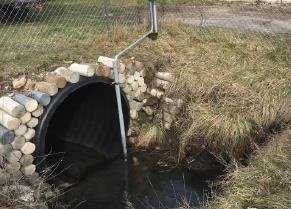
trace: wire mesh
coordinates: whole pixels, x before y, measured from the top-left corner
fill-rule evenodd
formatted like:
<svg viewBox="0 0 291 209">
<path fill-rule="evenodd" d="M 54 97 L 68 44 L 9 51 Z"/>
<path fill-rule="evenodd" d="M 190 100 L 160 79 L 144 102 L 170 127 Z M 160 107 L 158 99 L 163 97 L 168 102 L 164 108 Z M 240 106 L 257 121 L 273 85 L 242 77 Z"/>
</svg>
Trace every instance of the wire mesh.
<svg viewBox="0 0 291 209">
<path fill-rule="evenodd" d="M 116 26 L 133 25 L 144 23 L 147 15 L 147 4 L 148 0 L 0 0 L 0 51 L 1 55 L 0 62 L 0 71 L 10 71 L 16 68 L 21 68 L 28 69 L 31 65 L 35 66 L 39 63 L 53 62 L 53 60 L 70 59 L 74 53 L 85 59 L 96 59 L 97 54 L 103 52 L 101 51 L 94 53 L 83 53 L 92 50 L 90 46 L 99 44 L 100 39 L 96 39 L 97 35 L 105 35 L 110 37 Z M 222 33 L 226 31 L 234 31 L 240 33 L 245 36 L 254 34 L 264 39 L 267 37 L 271 40 L 277 39 L 277 37 L 290 37 L 291 31 L 291 8 L 290 4 L 284 3 L 290 0 L 279 1 L 279 4 L 267 4 L 260 1 L 249 1 L 247 3 L 212 0 L 158 0 L 159 10 L 159 15 L 161 22 L 168 21 L 177 21 L 184 25 L 194 28 L 202 28 L 202 32 L 207 36 L 215 31 L 219 31 Z"/>
<path fill-rule="evenodd" d="M 1 20 L 0 32 L 1 36 L 0 41 L 2 53 L 7 54 L 13 53 L 16 47 L 19 51 L 26 52 L 37 50 L 45 51 L 49 48 L 54 48 L 56 49 L 65 45 L 74 44 L 85 40 L 90 44 L 95 34 L 102 33 L 110 30 L 110 26 L 117 21 L 122 24 L 135 22 L 137 16 L 135 7 L 133 5 L 129 11 L 116 6 L 111 6 L 108 1 L 100 0 L 46 0 L 44 1 L 10 1 L 10 3 L 4 3 L 7 1 L 0 1 L 1 11 L 0 22 Z M 117 3 L 121 4 L 122 2 Z"/>
</svg>

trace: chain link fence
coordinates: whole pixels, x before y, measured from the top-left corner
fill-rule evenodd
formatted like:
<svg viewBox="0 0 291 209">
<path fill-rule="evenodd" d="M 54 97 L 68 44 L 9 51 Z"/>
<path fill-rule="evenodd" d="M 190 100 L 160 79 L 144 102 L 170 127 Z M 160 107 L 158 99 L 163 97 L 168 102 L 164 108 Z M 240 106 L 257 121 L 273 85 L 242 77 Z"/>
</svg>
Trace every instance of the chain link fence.
<svg viewBox="0 0 291 209">
<path fill-rule="evenodd" d="M 48 53 L 52 51 L 55 53 L 59 53 L 63 50 L 70 48 L 87 47 L 94 43 L 94 39 L 97 34 L 106 33 L 110 35 L 113 25 L 118 24 L 130 24 L 137 23 L 139 16 L 138 11 L 139 9 L 137 3 L 128 3 L 124 1 L 90 0 L 28 0 L 30 1 L 16 0 L 7 1 L 0 0 L 1 11 L 0 18 L 0 29 L 1 61 L 4 63 L 10 59 L 23 59 L 26 55 Z"/>
<path fill-rule="evenodd" d="M 33 65 L 40 63 L 52 62 L 53 60 L 70 59 L 72 54 L 85 57 L 94 60 L 98 54 L 107 50 L 93 51 L 92 45 L 98 45 L 102 39 L 96 37 L 100 34 L 109 39 L 117 26 L 143 24 L 147 16 L 147 0 L 27 0 L 0 0 L 0 51 L 1 55 L 0 62 L 0 71 L 8 70 L 10 71 L 18 67 L 26 69 Z M 274 5 L 263 3 L 259 1 L 248 2 L 248 4 L 239 2 L 224 2 L 216 0 L 158 0 L 160 21 L 178 21 L 183 24 L 192 27 L 200 27 L 205 29 L 206 36 L 212 28 L 220 28 L 221 31 L 232 30 L 243 32 L 252 32 L 260 34 L 263 37 L 268 36 L 272 37 L 277 36 L 289 37 L 291 33 L 291 6 L 283 1 L 279 4 Z M 110 50 L 112 51 L 110 55 L 114 54 L 114 50 Z M 90 51 L 90 53 L 84 53 Z"/>
</svg>

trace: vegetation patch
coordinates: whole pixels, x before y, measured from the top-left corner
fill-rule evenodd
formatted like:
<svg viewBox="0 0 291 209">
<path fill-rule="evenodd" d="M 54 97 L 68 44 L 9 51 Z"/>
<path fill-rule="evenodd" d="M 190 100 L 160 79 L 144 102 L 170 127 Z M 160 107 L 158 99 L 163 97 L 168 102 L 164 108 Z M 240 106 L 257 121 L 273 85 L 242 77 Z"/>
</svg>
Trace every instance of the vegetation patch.
<svg viewBox="0 0 291 209">
<path fill-rule="evenodd" d="M 290 53 L 290 38 L 283 36 L 272 36 L 256 33 L 229 31 L 219 29 L 195 28 L 187 27 L 175 22 L 163 23 L 159 40 L 154 42 L 148 41 L 134 49 L 130 54 L 145 63 L 150 68 L 162 71 L 169 71 L 175 73 L 177 78 L 175 82 L 170 88 L 169 96 L 178 97 L 184 99 L 184 108 L 181 116 L 176 125 L 175 134 L 165 140 L 160 138 L 163 136 L 159 120 L 152 121 L 155 127 L 147 127 L 157 140 L 165 142 L 177 142 L 180 147 L 179 151 L 181 157 L 194 154 L 197 147 L 204 146 L 224 161 L 241 161 L 249 151 L 256 149 L 257 145 L 264 142 L 267 136 L 285 127 L 290 122 L 290 88 L 291 78 L 289 69 Z M 8 77 L 11 72 L 31 74 L 41 71 L 46 71 L 69 61 L 84 62 L 93 62 L 96 57 L 100 55 L 113 56 L 118 50 L 122 49 L 144 32 L 145 25 L 114 27 L 111 39 L 104 35 L 96 35 L 85 33 L 86 42 L 79 41 L 78 46 L 72 45 L 64 47 L 65 40 L 60 39 L 58 43 L 59 48 L 48 50 L 46 54 L 38 54 L 37 64 L 33 52 L 20 51 L 16 50 L 11 55 L 15 53 L 24 58 L 25 62 L 21 59 L 8 59 L 0 65 L 6 69 L 4 77 Z M 89 45 L 89 38 L 94 44 Z M 158 134 L 152 131 L 156 129 Z"/>
<path fill-rule="evenodd" d="M 289 48 L 287 44 L 283 44 L 281 39 L 273 40 L 258 34 L 247 34 L 228 32 L 215 31 L 204 32 L 206 31 L 195 31 L 199 36 L 193 34 L 188 41 L 188 48 L 184 48 L 184 65 L 181 70 L 177 67 L 175 71 L 181 76 L 173 90 L 173 94 L 185 95 L 187 102 L 184 115 L 178 126 L 182 127 L 180 144 L 182 153 L 199 139 L 214 153 L 228 162 L 233 160 L 239 161 L 259 144 L 265 140 L 267 135 L 283 128 L 290 120 L 289 94 L 290 84 L 288 67 L 289 53 Z M 271 53 L 277 58 L 270 58 Z M 192 56 L 187 58 L 187 54 Z"/>
<path fill-rule="evenodd" d="M 275 134 L 287 128 L 291 121 L 290 106 L 291 81 L 290 66 L 290 37 L 283 36 L 274 36 L 256 33 L 221 30 L 216 28 L 197 28 L 186 27 L 175 22 L 163 23 L 160 37 L 156 42 L 148 41 L 136 48 L 129 56 L 133 56 L 145 63 L 150 68 L 175 73 L 177 78 L 167 96 L 183 98 L 184 102 L 183 110 L 170 135 L 164 134 L 159 120 L 153 120 L 153 126 L 144 127 L 143 146 L 178 145 L 174 147 L 176 152 L 171 153 L 175 161 L 178 155 L 181 161 L 190 156 L 195 156 L 201 148 L 206 149 L 223 162 L 230 163 L 234 165 L 248 163 L 247 158 L 250 152 L 257 150 L 258 146 L 264 144 L 270 137 L 274 136 L 272 144 L 258 153 L 256 157 L 251 158 L 249 167 L 236 170 L 231 176 L 223 197 L 219 197 L 215 202 L 211 203 L 210 208 L 244 208 L 248 207 L 269 208 L 290 208 L 290 145 L 290 131 L 284 132 L 277 136 Z M 42 40 L 47 40 L 50 35 L 50 30 L 53 26 L 48 24 L 40 34 L 43 38 L 38 39 L 32 50 L 21 50 L 7 47 L 8 53 L 0 59 L 3 77 L 8 76 L 7 72 L 32 74 L 41 71 L 46 71 L 55 66 L 74 61 L 79 62 L 94 62 L 99 55 L 113 56 L 116 52 L 125 47 L 143 33 L 146 25 L 114 27 L 111 39 L 104 35 L 96 35 L 96 30 L 90 27 L 84 34 L 69 30 L 71 43 L 68 47 L 66 37 L 58 36 L 57 45 L 43 53 Z M 11 40 L 25 48 L 25 41 L 18 43 L 20 39 L 15 35 Z M 26 30 L 33 29 L 28 24 Z M 39 59 L 34 59 L 36 53 Z M 155 140 L 152 144 L 151 139 Z"/>
<path fill-rule="evenodd" d="M 209 209 L 230 209 L 253 208 L 264 209 L 268 208 L 277 209 L 286 209 L 291 207 L 291 203 L 290 199 L 291 193 L 291 177 L 290 173 L 291 169 L 291 132 L 289 128 L 287 130 L 272 137 L 270 143 L 264 148 L 259 151 L 251 158 L 248 166 L 243 168 L 239 168 L 228 176 L 227 181 L 222 182 L 223 187 L 225 188 L 223 194 L 215 198 L 207 207 Z"/>
</svg>

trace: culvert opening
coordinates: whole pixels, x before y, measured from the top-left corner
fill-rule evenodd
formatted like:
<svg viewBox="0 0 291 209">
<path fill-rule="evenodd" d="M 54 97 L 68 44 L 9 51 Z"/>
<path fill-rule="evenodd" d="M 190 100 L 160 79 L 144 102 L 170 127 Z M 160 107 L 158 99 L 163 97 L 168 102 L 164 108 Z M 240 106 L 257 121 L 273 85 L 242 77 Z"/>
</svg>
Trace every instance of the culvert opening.
<svg viewBox="0 0 291 209">
<path fill-rule="evenodd" d="M 40 167 L 58 165 L 58 170 L 62 169 L 65 170 L 70 168 L 78 170 L 81 163 L 92 159 L 92 163 L 101 162 L 100 160 L 109 159 L 119 155 L 122 151 L 121 139 L 119 127 L 118 113 L 114 87 L 109 79 L 104 80 L 99 78 L 85 78 L 77 84 L 70 84 L 57 95 L 52 101 L 42 119 L 38 132 L 37 140 L 38 154 L 41 160 Z M 123 109 L 125 120 L 125 126 L 127 131 L 129 124 L 129 107 L 125 95 L 122 96 Z"/>
</svg>

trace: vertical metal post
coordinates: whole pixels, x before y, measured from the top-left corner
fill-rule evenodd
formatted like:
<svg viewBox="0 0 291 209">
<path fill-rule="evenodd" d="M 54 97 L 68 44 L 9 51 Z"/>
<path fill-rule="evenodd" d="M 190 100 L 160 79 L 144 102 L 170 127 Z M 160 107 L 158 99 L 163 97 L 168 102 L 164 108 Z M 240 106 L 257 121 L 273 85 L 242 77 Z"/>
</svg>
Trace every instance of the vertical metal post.
<svg viewBox="0 0 291 209">
<path fill-rule="evenodd" d="M 151 33 L 157 35 L 158 31 L 158 24 L 157 9 L 156 0 L 150 0 L 150 6 L 149 4 L 150 9 L 151 23 Z"/>
<path fill-rule="evenodd" d="M 122 145 L 125 161 L 127 161 L 127 153 L 126 136 L 125 129 L 123 112 L 122 107 L 119 79 L 119 59 L 126 53 L 131 49 L 140 43 L 146 38 L 148 37 L 154 40 L 157 38 L 158 32 L 157 10 L 156 4 L 156 0 L 149 0 L 149 6 L 151 22 L 151 28 L 149 32 L 145 34 L 126 48 L 120 52 L 115 56 L 113 65 L 114 75 L 114 80 L 116 96 L 118 109 L 119 120 Z"/>
<path fill-rule="evenodd" d="M 119 64 L 118 59 L 115 59 L 114 64 L 113 62 L 114 72 L 115 90 L 117 102 L 119 119 L 120 129 L 122 144 L 123 151 L 124 155 L 125 161 L 127 161 L 127 152 L 126 141 L 126 137 L 124 121 L 124 117 L 122 107 L 121 96 L 119 80 Z"/>
<path fill-rule="evenodd" d="M 109 1 L 111 0 L 103 0 L 103 5 L 105 17 L 105 19 L 107 30 L 108 36 L 111 37 L 112 33 L 111 34 L 110 20 L 109 7 L 110 3 Z"/>
</svg>

